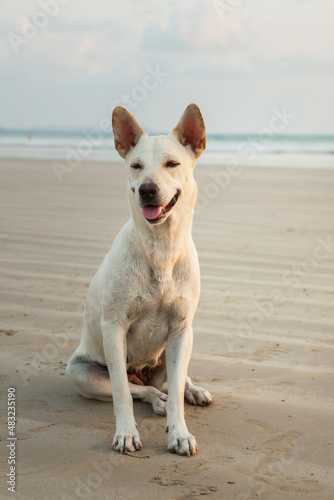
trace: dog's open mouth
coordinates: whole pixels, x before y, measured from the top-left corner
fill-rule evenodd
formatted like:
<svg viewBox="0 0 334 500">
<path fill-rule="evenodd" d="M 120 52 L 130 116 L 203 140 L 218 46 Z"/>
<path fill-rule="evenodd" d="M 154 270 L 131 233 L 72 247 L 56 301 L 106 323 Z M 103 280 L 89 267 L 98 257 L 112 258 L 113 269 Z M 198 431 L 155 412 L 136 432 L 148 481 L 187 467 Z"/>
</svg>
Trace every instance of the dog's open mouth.
<svg viewBox="0 0 334 500">
<path fill-rule="evenodd" d="M 142 207 L 144 217 L 147 221 L 151 223 L 155 223 L 163 219 L 168 212 L 174 207 L 177 202 L 180 195 L 179 190 L 177 192 L 169 203 L 165 206 L 154 205 L 150 204 Z"/>
</svg>

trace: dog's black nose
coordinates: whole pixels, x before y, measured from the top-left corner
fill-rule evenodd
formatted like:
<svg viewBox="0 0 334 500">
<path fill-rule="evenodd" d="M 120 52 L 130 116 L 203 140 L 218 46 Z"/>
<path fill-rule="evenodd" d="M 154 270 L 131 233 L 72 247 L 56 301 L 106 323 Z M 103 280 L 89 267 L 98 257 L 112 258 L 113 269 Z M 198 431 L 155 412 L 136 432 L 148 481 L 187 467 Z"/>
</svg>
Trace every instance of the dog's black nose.
<svg viewBox="0 0 334 500">
<path fill-rule="evenodd" d="M 159 192 L 159 188 L 157 184 L 153 183 L 144 183 L 140 185 L 139 190 L 139 194 L 142 199 L 146 202 L 152 202 L 156 196 Z"/>
</svg>

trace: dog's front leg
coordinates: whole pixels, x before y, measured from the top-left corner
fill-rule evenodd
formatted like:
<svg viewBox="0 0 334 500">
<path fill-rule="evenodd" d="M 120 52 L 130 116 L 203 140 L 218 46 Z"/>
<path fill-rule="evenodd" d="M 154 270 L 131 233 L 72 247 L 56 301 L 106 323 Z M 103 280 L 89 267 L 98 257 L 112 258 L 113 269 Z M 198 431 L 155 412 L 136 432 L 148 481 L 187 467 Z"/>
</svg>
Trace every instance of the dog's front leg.
<svg viewBox="0 0 334 500">
<path fill-rule="evenodd" d="M 103 343 L 105 355 L 110 377 L 113 396 L 114 413 L 116 418 L 116 432 L 113 439 L 112 448 L 116 451 L 123 453 L 126 451 L 135 451 L 142 447 L 133 412 L 133 402 L 129 387 L 126 368 L 126 330 L 119 325 L 115 326 L 112 322 L 107 321 L 102 323 Z"/>
<path fill-rule="evenodd" d="M 170 334 L 166 347 L 167 376 L 168 384 L 167 419 L 166 431 L 168 432 L 168 449 L 182 455 L 194 455 L 198 449 L 195 438 L 189 432 L 186 425 L 184 415 L 184 395 L 186 376 L 192 348 L 193 331 L 190 327 L 181 331 Z"/>
</svg>

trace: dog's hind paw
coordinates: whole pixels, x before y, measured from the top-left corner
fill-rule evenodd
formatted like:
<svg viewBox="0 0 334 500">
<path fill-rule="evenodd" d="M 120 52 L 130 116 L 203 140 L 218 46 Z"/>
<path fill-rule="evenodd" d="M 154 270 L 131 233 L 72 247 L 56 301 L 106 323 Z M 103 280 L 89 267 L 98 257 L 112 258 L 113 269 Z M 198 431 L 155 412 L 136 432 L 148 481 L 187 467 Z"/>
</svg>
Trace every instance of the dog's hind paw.
<svg viewBox="0 0 334 500">
<path fill-rule="evenodd" d="M 192 385 L 185 388 L 185 397 L 188 401 L 191 404 L 201 406 L 206 406 L 212 403 L 214 400 L 210 393 L 206 390 L 200 387 L 199 387 Z"/>
<path fill-rule="evenodd" d="M 124 453 L 128 451 L 133 452 L 142 448 L 142 446 L 138 432 L 136 430 L 130 433 L 115 433 L 112 445 L 112 449 L 121 453 Z"/>
<path fill-rule="evenodd" d="M 159 392 L 159 393 L 154 395 L 152 399 L 152 403 L 153 409 L 157 414 L 162 416 L 166 416 L 166 409 L 167 395 L 163 393 Z"/>
</svg>

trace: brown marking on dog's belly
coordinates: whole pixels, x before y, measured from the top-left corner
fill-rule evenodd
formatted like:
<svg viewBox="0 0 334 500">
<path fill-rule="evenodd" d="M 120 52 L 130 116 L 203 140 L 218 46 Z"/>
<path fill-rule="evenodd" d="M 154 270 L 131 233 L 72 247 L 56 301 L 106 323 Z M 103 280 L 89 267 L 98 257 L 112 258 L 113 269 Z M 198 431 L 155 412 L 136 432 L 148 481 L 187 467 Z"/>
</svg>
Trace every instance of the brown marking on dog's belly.
<svg viewBox="0 0 334 500">
<path fill-rule="evenodd" d="M 134 384 L 143 386 L 144 385 L 150 385 L 150 382 L 154 374 L 158 368 L 161 364 L 161 358 L 159 357 L 156 362 L 153 366 L 148 365 L 143 368 L 139 370 L 133 367 L 128 369 L 127 373 L 128 381 Z"/>
</svg>

